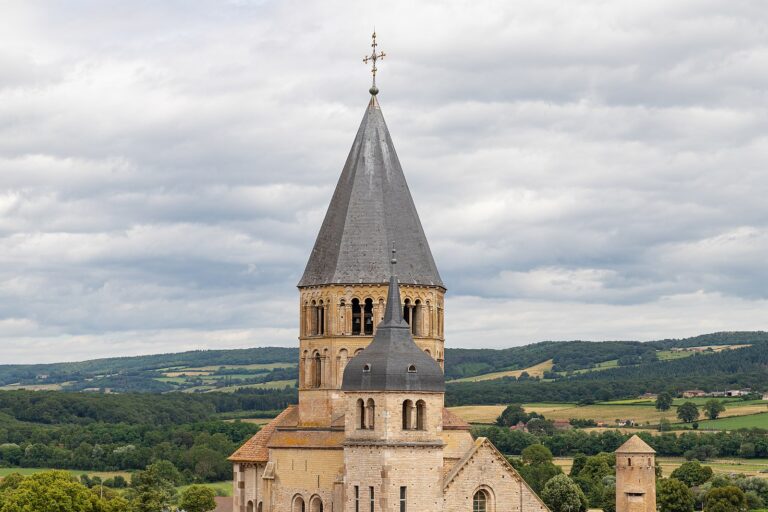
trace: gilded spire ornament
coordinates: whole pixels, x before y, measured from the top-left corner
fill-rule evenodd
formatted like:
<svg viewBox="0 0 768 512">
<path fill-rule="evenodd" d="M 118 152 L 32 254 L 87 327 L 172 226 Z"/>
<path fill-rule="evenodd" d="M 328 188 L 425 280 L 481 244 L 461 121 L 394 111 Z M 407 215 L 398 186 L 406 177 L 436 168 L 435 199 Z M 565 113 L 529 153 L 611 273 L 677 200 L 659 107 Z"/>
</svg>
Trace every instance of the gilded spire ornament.
<svg viewBox="0 0 768 512">
<path fill-rule="evenodd" d="M 378 94 L 379 91 L 376 85 L 377 63 L 378 60 L 383 60 L 386 55 L 383 51 L 377 53 L 377 44 L 376 39 L 377 35 L 374 29 L 372 36 L 372 51 L 371 55 L 364 57 L 363 62 L 367 65 L 370 61 L 372 64 L 371 73 L 372 71 L 372 86 L 369 90 L 370 94 L 374 96 Z"/>
</svg>

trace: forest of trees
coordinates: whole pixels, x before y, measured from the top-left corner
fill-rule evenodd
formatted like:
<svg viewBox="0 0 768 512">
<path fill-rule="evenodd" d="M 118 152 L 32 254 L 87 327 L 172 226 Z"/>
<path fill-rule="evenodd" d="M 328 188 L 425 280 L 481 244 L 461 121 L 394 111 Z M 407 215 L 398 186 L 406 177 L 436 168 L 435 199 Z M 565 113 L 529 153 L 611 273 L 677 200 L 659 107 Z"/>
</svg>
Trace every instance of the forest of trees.
<svg viewBox="0 0 768 512">
<path fill-rule="evenodd" d="M 768 389 L 768 341 L 755 342 L 749 347 L 710 354 L 698 354 L 688 357 L 666 361 L 657 361 L 635 366 L 620 366 L 615 368 L 563 377 L 547 382 L 541 382 L 536 379 L 507 377 L 501 379 L 473 382 L 448 383 L 445 402 L 449 406 L 479 404 L 520 403 L 528 402 L 533 395 L 541 402 L 592 402 L 635 397 L 647 392 L 669 391 L 673 393 L 693 388 L 709 391 L 747 387 L 757 390 Z"/>
</svg>

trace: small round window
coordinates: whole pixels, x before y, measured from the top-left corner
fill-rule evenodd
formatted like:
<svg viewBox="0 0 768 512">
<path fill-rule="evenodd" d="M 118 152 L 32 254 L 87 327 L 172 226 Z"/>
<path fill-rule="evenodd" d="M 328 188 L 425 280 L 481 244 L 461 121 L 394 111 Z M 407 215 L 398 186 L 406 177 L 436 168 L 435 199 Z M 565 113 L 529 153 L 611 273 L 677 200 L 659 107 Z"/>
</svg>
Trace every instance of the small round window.
<svg viewBox="0 0 768 512">
<path fill-rule="evenodd" d="M 370 364 L 365 363 L 363 367 L 363 372 L 369 372 L 371 371 L 371 367 Z"/>
<path fill-rule="evenodd" d="M 410 365 L 408 368 L 408 372 L 411 373 L 416 373 L 416 366 L 414 365 Z"/>
</svg>

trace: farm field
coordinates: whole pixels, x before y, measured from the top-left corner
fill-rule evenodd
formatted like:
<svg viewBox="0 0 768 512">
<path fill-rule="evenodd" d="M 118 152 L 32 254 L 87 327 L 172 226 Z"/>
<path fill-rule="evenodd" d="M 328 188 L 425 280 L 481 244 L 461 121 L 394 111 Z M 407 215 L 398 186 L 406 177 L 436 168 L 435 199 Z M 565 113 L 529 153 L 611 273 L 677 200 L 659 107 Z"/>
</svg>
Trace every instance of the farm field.
<svg viewBox="0 0 768 512">
<path fill-rule="evenodd" d="M 737 416 L 725 417 L 714 420 L 709 420 L 699 421 L 699 429 L 708 430 L 736 430 L 742 428 L 759 428 L 768 429 L 768 412 L 763 412 L 759 414 L 753 414 L 745 416 Z M 762 410 L 766 410 L 764 406 Z"/>
<path fill-rule="evenodd" d="M 106 472 L 83 470 L 64 470 L 77 477 L 86 474 L 91 477 L 98 476 L 103 479 L 111 478 L 118 475 L 123 476 L 126 480 L 130 480 L 130 473 L 125 471 Z M 19 473 L 25 476 L 52 470 L 52 468 L 0 468 L 0 480 L 8 475 L 12 473 Z"/>
<path fill-rule="evenodd" d="M 756 476 L 768 479 L 768 473 L 761 473 L 761 471 L 768 470 L 768 459 L 715 459 L 701 464 L 712 467 L 715 473 L 723 474 L 740 473 L 750 476 Z M 663 476 L 667 477 L 678 467 L 685 462 L 685 459 L 674 457 L 659 457 L 658 460 L 663 472 Z M 567 473 L 569 472 L 574 459 L 567 457 L 556 457 L 553 462 Z"/>
<path fill-rule="evenodd" d="M 644 401 L 638 400 L 600 403 L 584 406 L 573 404 L 530 403 L 524 405 L 526 411 L 539 413 L 552 420 L 587 419 L 613 424 L 616 419 L 630 419 L 639 424 L 657 424 L 663 417 L 674 423 L 678 422 L 675 411 L 677 404 L 670 410 L 665 412 L 656 411 L 652 400 Z M 699 420 L 700 429 L 709 428 L 718 429 L 747 428 L 763 425 L 768 428 L 764 422 L 768 422 L 768 403 L 761 401 L 742 401 L 737 400 L 726 403 L 727 410 L 722 413 L 721 419 L 713 421 Z M 502 405 L 478 405 L 454 407 L 449 409 L 466 421 L 473 423 L 493 423 L 506 406 Z M 742 427 L 736 426 L 726 426 L 730 423 L 721 423 L 732 417 L 737 425 L 747 425 Z M 705 424 L 712 424 L 707 428 Z"/>
<path fill-rule="evenodd" d="M 471 377 L 467 377 L 450 381 L 448 382 L 475 382 L 499 379 L 505 377 L 519 377 L 523 372 L 527 372 L 530 377 L 543 377 L 544 373 L 551 370 L 553 366 L 553 360 L 551 359 L 535 365 L 521 370 L 511 370 L 489 373 Z"/>
</svg>

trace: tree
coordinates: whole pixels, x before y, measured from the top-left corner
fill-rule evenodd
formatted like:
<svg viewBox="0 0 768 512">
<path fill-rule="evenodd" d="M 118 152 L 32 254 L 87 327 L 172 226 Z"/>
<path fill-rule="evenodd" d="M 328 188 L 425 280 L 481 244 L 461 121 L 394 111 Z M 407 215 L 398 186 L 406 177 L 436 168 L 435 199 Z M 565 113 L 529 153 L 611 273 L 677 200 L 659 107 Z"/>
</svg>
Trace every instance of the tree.
<svg viewBox="0 0 768 512">
<path fill-rule="evenodd" d="M 704 410 L 707 417 L 711 420 L 717 419 L 721 413 L 726 410 L 725 405 L 720 401 L 713 399 L 706 401 L 704 406 Z"/>
<path fill-rule="evenodd" d="M 684 463 L 673 471 L 671 474 L 671 478 L 681 481 L 690 487 L 698 486 L 701 485 L 710 479 L 713 475 L 713 471 L 711 467 L 701 465 L 699 461 L 690 461 Z"/>
<path fill-rule="evenodd" d="M 505 426 L 507 427 L 516 425 L 521 422 L 525 423 L 529 420 L 529 416 L 520 404 L 512 404 L 507 406 L 501 414 L 496 420 L 496 424 L 499 426 Z"/>
<path fill-rule="evenodd" d="M 699 415 L 699 411 L 697 406 L 692 402 L 686 402 L 678 407 L 677 413 L 677 417 L 683 422 L 690 423 L 698 419 Z"/>
<path fill-rule="evenodd" d="M 586 512 L 588 506 L 586 497 L 582 491 L 568 476 L 562 474 L 554 477 L 547 482 L 541 494 L 542 499 L 552 512 Z"/>
<path fill-rule="evenodd" d="M 551 463 L 553 459 L 553 455 L 547 447 L 541 444 L 534 444 L 524 449 L 521 453 L 522 459 L 525 464 L 538 464 Z"/>
<path fill-rule="evenodd" d="M 667 392 L 663 392 L 658 395 L 655 404 L 656 409 L 660 411 L 666 411 L 670 409 L 673 402 L 673 398 L 671 394 Z"/>
<path fill-rule="evenodd" d="M 209 487 L 198 485 L 193 485 L 183 491 L 180 500 L 179 506 L 187 512 L 208 512 L 216 508 L 215 497 L 214 491 Z"/>
<path fill-rule="evenodd" d="M 16 487 L 9 490 L 3 494 L 3 498 L 0 502 L 0 512 L 24 512 L 28 511 L 43 512 L 94 512 L 99 505 L 97 496 L 68 473 L 64 471 L 50 471 L 35 474 L 20 481 Z"/>
<path fill-rule="evenodd" d="M 548 481 L 555 476 L 562 473 L 562 469 L 552 463 L 553 457 L 552 453 L 546 446 L 539 444 L 533 444 L 523 450 L 521 454 L 524 465 L 519 468 L 519 472 L 529 485 L 536 493 L 540 493 Z"/>
<path fill-rule="evenodd" d="M 128 494 L 131 498 L 133 512 L 155 512 L 166 509 L 170 504 L 175 495 L 176 491 L 173 483 L 162 476 L 165 472 L 166 466 L 153 464 L 148 466 L 146 470 L 137 472 L 132 476 L 130 492 Z"/>
<path fill-rule="evenodd" d="M 675 478 L 670 478 L 666 479 L 662 479 L 657 482 L 657 502 L 660 512 L 693 512 L 694 508 L 694 497 L 692 492 L 688 486 L 682 481 Z"/>
<path fill-rule="evenodd" d="M 747 498 L 742 490 L 735 486 L 726 486 L 711 489 L 706 495 L 704 505 L 704 512 L 746 512 L 748 508 Z"/>
</svg>

